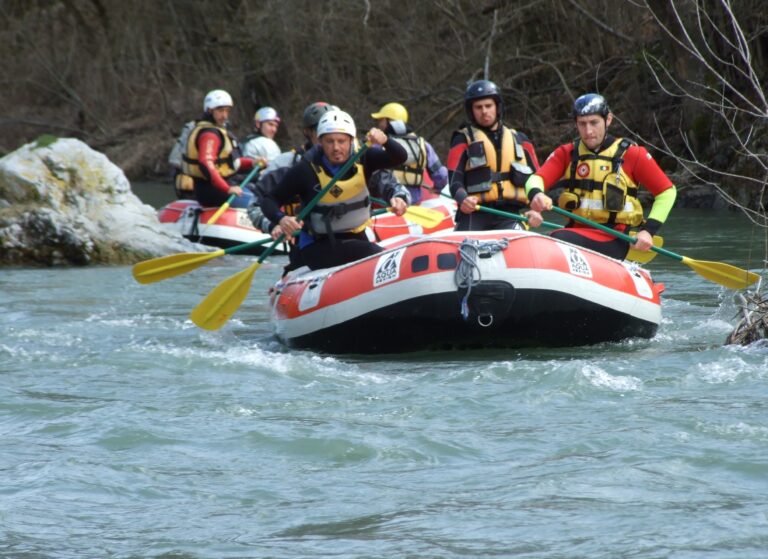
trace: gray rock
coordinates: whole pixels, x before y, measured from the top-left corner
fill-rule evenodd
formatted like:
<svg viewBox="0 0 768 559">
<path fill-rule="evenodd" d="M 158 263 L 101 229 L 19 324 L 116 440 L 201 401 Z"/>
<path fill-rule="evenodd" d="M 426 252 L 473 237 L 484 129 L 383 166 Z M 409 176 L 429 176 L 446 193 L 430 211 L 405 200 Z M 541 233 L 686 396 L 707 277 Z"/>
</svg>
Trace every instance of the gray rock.
<svg viewBox="0 0 768 559">
<path fill-rule="evenodd" d="M 155 209 L 143 203 L 131 191 L 129 182 L 120 168 L 79 140 L 42 137 L 35 142 L 26 145 L 0 159 L 0 264 L 29 265 L 131 264 L 144 259 L 178 252 L 205 251 L 209 248 L 191 243 L 159 224 Z"/>
</svg>

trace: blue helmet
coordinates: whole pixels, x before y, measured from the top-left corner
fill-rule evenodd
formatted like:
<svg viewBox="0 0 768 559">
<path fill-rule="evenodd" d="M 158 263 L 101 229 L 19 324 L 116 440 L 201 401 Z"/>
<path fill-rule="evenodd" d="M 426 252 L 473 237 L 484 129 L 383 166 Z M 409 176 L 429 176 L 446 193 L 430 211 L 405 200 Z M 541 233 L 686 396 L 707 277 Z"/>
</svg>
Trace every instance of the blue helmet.
<svg viewBox="0 0 768 559">
<path fill-rule="evenodd" d="M 574 103 L 572 113 L 573 118 L 596 114 L 601 115 L 604 119 L 610 113 L 610 109 L 604 97 L 598 94 L 592 93 L 587 93 L 577 98 Z"/>
<path fill-rule="evenodd" d="M 504 110 L 504 106 L 500 91 L 498 87 L 494 82 L 487 80 L 478 80 L 469 84 L 464 95 L 466 115 L 470 122 L 474 122 L 472 110 L 472 103 L 476 100 L 486 98 L 494 98 L 497 108 L 497 120 L 502 121 Z"/>
</svg>

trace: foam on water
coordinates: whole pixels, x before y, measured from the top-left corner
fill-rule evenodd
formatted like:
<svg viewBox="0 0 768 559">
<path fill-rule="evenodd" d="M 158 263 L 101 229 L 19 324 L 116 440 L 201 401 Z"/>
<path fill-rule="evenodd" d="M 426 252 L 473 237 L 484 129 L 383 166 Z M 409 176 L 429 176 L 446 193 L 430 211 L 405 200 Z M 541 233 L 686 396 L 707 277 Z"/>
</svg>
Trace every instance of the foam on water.
<svg viewBox="0 0 768 559">
<path fill-rule="evenodd" d="M 667 284 L 663 322 L 656 337 L 588 347 L 336 357 L 286 349 L 272 338 L 265 293 L 281 267 L 260 269 L 244 305 L 220 332 L 199 331 L 187 315 L 216 283 L 251 261 L 227 260 L 164 283 L 142 286 L 133 283 L 128 269 L 9 270 L 0 277 L 0 380 L 0 431 L 3 437 L 0 555 L 39 557 L 393 557 L 691 557 L 756 558 L 764 556 L 768 468 L 764 456 L 768 433 L 767 345 L 721 346 L 736 312 L 731 297 L 675 263 L 654 275 Z"/>
<path fill-rule="evenodd" d="M 636 377 L 611 375 L 606 371 L 597 366 L 589 364 L 582 369 L 583 376 L 595 387 L 602 388 L 621 393 L 630 391 L 634 391 L 642 389 L 642 381 Z"/>
</svg>

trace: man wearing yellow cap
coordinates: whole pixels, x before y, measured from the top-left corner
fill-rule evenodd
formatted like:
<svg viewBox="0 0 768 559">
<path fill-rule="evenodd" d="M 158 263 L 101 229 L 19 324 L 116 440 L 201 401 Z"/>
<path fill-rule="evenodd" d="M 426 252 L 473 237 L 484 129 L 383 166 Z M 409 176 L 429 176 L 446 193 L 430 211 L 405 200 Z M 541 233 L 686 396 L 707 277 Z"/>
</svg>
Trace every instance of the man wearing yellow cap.
<svg viewBox="0 0 768 559">
<path fill-rule="evenodd" d="M 394 168 L 393 172 L 397 181 L 408 189 L 414 204 L 419 202 L 422 197 L 422 186 L 440 191 L 447 183 L 448 173 L 446 168 L 441 162 L 432 146 L 422 137 L 417 135 L 408 123 L 409 117 L 407 109 L 401 104 L 394 102 L 383 105 L 379 111 L 370 115 L 377 120 L 377 127 L 403 146 L 408 154 L 406 162 Z"/>
</svg>

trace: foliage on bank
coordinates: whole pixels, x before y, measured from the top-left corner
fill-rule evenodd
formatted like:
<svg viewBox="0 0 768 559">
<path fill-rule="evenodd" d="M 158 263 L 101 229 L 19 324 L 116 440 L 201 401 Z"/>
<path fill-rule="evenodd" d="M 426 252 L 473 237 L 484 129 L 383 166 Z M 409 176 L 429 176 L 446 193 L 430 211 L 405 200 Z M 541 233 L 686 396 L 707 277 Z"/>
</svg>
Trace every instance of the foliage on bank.
<svg viewBox="0 0 768 559">
<path fill-rule="evenodd" d="M 598 90 L 609 99 L 624 131 L 651 145 L 662 164 L 680 185 L 707 183 L 726 186 L 732 202 L 759 208 L 765 183 L 768 107 L 753 88 L 748 71 L 767 76 L 768 16 L 762 0 L 666 0 L 624 1 L 542 0 L 531 2 L 457 0 L 352 2 L 347 0 L 304 2 L 296 0 L 229 0 L 217 3 L 98 0 L 10 0 L 3 3 L 0 39 L 6 47 L 0 53 L 7 87 L 0 88 L 1 105 L 14 108 L 1 118 L 0 152 L 8 152 L 43 133 L 79 138 L 106 154 L 133 178 L 166 172 L 165 157 L 182 123 L 198 114 L 204 92 L 215 87 L 231 90 L 237 102 L 233 119 L 238 136 L 247 133 L 254 110 L 263 105 L 274 105 L 285 116 L 278 140 L 285 146 L 300 142 L 299 119 L 303 106 L 320 98 L 340 105 L 355 116 L 361 129 L 371 122 L 369 114 L 386 101 L 400 101 L 410 109 L 413 124 L 444 154 L 451 132 L 463 119 L 462 94 L 467 81 L 488 75 L 505 91 L 507 122 L 533 136 L 541 158 L 574 133 L 567 111 L 577 94 Z M 734 89 L 725 88 L 706 68 L 709 63 Z M 692 45 L 702 47 L 703 60 L 685 44 L 686 32 Z M 757 110 L 744 113 L 740 91 Z M 704 166 L 700 175 L 684 163 L 688 159 Z M 733 35 L 734 20 L 744 37 Z"/>
</svg>

